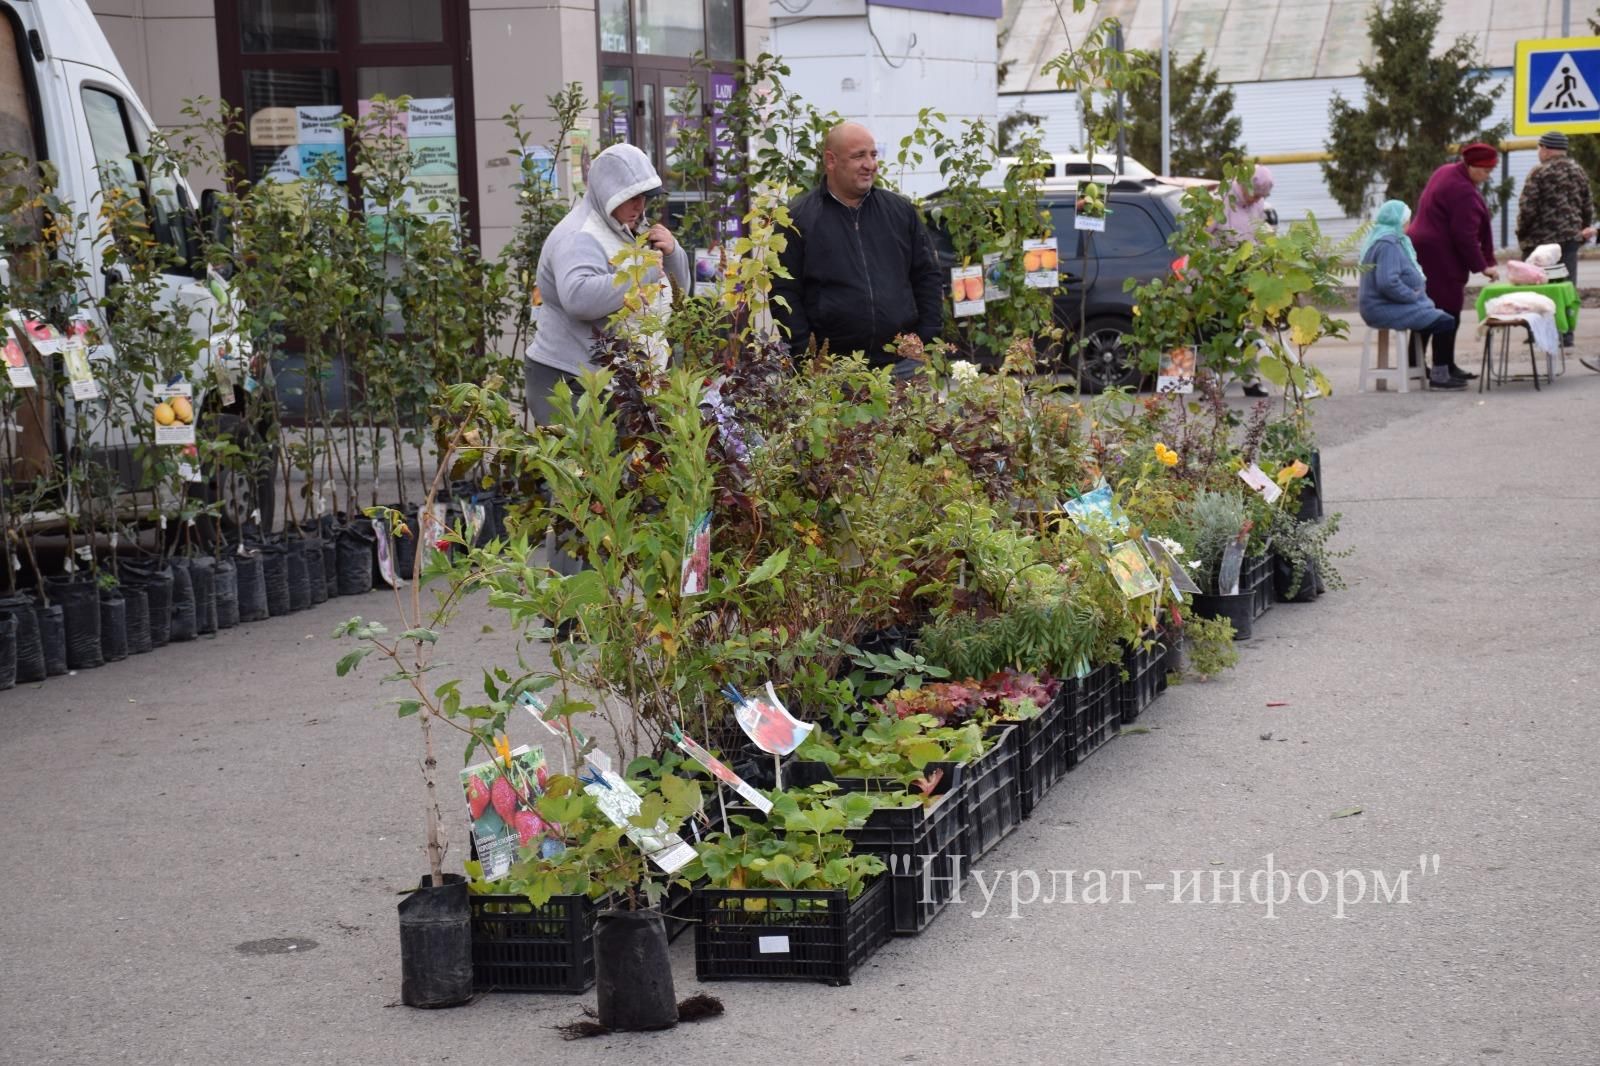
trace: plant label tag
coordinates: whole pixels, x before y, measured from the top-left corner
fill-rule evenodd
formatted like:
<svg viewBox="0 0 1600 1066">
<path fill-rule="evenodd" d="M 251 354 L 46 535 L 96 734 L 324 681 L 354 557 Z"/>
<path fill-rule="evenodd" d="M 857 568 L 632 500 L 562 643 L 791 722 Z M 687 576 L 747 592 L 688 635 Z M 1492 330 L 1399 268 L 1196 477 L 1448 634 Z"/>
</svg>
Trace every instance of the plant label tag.
<svg viewBox="0 0 1600 1066">
<path fill-rule="evenodd" d="M 1125 534 L 1129 527 L 1128 517 L 1117 512 L 1113 491 L 1109 485 L 1103 483 L 1094 489 L 1066 502 L 1061 508 L 1072 518 L 1075 525 L 1084 533 L 1108 541 L 1115 539 L 1113 534 Z"/>
<path fill-rule="evenodd" d="M 542 749 L 524 745 L 512 751 L 509 765 L 496 758 L 460 770 L 460 779 L 467 803 L 472 836 L 485 880 L 498 880 L 508 872 L 522 848 L 539 848 L 550 829 L 537 812 L 535 805 L 546 789 L 547 771 Z"/>
<path fill-rule="evenodd" d="M 63 334 L 49 323 L 26 312 L 12 310 L 8 316 L 11 322 L 41 356 L 50 356 L 60 351 L 64 338 Z"/>
<path fill-rule="evenodd" d="M 762 954 L 789 954 L 791 949 L 788 935 L 764 935 L 758 937 L 758 952 Z"/>
<path fill-rule="evenodd" d="M 766 685 L 767 699 L 744 697 L 735 702 L 734 708 L 737 721 L 750 740 L 763 751 L 775 755 L 788 755 L 800 745 L 814 728 L 814 724 L 801 722 L 791 716 L 777 696 L 770 680 Z"/>
<path fill-rule="evenodd" d="M 1106 225 L 1105 217 L 1098 217 L 1075 214 L 1074 219 L 1074 228 L 1079 231 L 1104 232 Z"/>
<path fill-rule="evenodd" d="M 1009 291 L 1000 285 L 1002 253 L 995 252 L 983 255 L 984 298 L 985 303 L 1003 300 L 1009 297 Z"/>
<path fill-rule="evenodd" d="M 1172 587 L 1175 593 L 1198 594 L 1201 590 L 1186 569 L 1160 539 L 1145 536 L 1144 545 L 1156 562 L 1167 567 Z"/>
<path fill-rule="evenodd" d="M 1282 489 L 1260 469 L 1257 464 L 1253 464 L 1239 471 L 1238 476 L 1252 489 L 1262 496 L 1268 504 L 1274 503 L 1282 494 Z"/>
<path fill-rule="evenodd" d="M 985 313 L 983 266 L 970 266 L 951 268 L 951 290 L 954 317 L 968 317 Z"/>
<path fill-rule="evenodd" d="M 199 465 L 198 450 L 195 445 L 186 446 L 177 465 L 179 477 L 188 483 L 199 483 L 204 480 Z"/>
<path fill-rule="evenodd" d="M 642 810 L 643 800 L 622 777 L 613 772 L 596 770 L 593 777 L 585 778 L 585 791 L 594 798 L 600 811 L 630 839 L 651 862 L 665 873 L 673 873 L 697 858 L 695 850 L 670 829 L 664 821 L 658 821 L 653 829 L 645 830 L 630 823 Z"/>
<path fill-rule="evenodd" d="M 195 445 L 195 415 L 192 386 L 185 381 L 156 387 L 154 394 L 155 402 L 152 409 L 152 417 L 155 427 L 155 442 L 158 446 Z"/>
<path fill-rule="evenodd" d="M 773 807 L 771 801 L 741 778 L 738 774 L 692 739 L 679 730 L 674 740 L 676 746 L 712 774 L 716 779 L 729 787 L 764 814 L 769 813 Z"/>
<path fill-rule="evenodd" d="M 391 545 L 387 520 L 376 519 L 373 523 L 380 574 L 391 588 L 399 588 L 402 584 L 396 573 L 394 558 Z"/>
<path fill-rule="evenodd" d="M 15 338 L 8 337 L 5 344 L 4 355 L 8 375 L 11 385 L 15 388 L 33 388 L 37 385 L 21 345 Z"/>
<path fill-rule="evenodd" d="M 691 528 L 685 542 L 682 558 L 680 585 L 680 596 L 698 595 L 706 591 L 709 577 L 710 537 L 711 515 L 709 511 L 700 514 Z"/>
<path fill-rule="evenodd" d="M 89 545 L 80 545 L 75 550 L 75 554 L 86 562 L 91 562 L 93 558 L 93 548 Z"/>
<path fill-rule="evenodd" d="M 462 512 L 465 524 L 464 539 L 468 546 L 475 545 L 486 520 L 486 505 L 466 499 L 458 499 L 458 505 Z"/>
<path fill-rule="evenodd" d="M 1157 392 L 1161 394 L 1193 394 L 1195 383 L 1196 359 L 1192 348 L 1182 347 L 1162 353 L 1157 386 Z"/>
<path fill-rule="evenodd" d="M 716 295 L 723 274 L 720 250 L 700 248 L 694 251 L 693 295 L 698 296 Z"/>
<path fill-rule="evenodd" d="M 1030 288 L 1055 289 L 1059 283 L 1059 265 L 1057 239 L 1053 236 L 1042 239 L 1023 241 L 1025 280 L 1025 285 Z"/>
<path fill-rule="evenodd" d="M 1115 546 L 1107 557 L 1108 569 L 1126 599 L 1133 600 L 1160 590 L 1161 582 L 1151 569 L 1138 541 L 1130 539 Z"/>
<path fill-rule="evenodd" d="M 94 379 L 88 356 L 88 350 L 81 332 L 75 332 L 65 340 L 62 349 L 63 360 L 70 385 L 71 396 L 76 400 L 89 400 L 99 398 L 101 394 L 98 384 Z"/>
<path fill-rule="evenodd" d="M 448 552 L 449 544 L 445 540 L 446 528 L 443 520 L 438 513 L 436 505 L 419 507 L 418 532 L 419 542 L 417 551 L 424 553 L 424 569 L 431 554 L 435 552 Z"/>
<path fill-rule="evenodd" d="M 534 693 L 524 691 L 518 701 L 547 731 L 564 740 L 570 736 L 581 749 L 589 744 L 588 738 L 571 724 L 570 718 L 558 717 L 547 717 L 548 709 L 544 702 Z"/>
</svg>

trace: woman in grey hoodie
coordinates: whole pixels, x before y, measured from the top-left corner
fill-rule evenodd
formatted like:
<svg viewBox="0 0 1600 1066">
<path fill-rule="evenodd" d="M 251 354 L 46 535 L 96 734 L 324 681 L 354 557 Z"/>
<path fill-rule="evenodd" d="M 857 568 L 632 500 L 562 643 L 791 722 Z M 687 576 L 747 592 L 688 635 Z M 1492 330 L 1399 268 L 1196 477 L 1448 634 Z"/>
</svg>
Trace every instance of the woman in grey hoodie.
<svg viewBox="0 0 1600 1066">
<path fill-rule="evenodd" d="M 663 223 L 644 226 L 646 197 L 661 191 L 661 181 L 645 153 L 630 144 L 618 144 L 601 151 L 590 164 L 585 195 L 550 233 L 541 251 L 536 279 L 542 301 L 533 341 L 526 350 L 526 404 L 536 422 L 549 420 L 549 393 L 564 378 L 576 392 L 580 372 L 594 367 L 590 350 L 607 331 L 609 317 L 622 308 L 627 290 L 610 260 L 642 233 L 661 258 L 661 267 L 651 267 L 644 277 L 645 284 L 661 283 L 651 310 L 663 320 L 670 308 L 671 294 L 663 276 L 663 269 L 683 288 L 689 285 L 689 258 Z M 647 347 L 660 347 L 657 357 L 665 356 L 663 338 L 647 337 Z"/>
</svg>

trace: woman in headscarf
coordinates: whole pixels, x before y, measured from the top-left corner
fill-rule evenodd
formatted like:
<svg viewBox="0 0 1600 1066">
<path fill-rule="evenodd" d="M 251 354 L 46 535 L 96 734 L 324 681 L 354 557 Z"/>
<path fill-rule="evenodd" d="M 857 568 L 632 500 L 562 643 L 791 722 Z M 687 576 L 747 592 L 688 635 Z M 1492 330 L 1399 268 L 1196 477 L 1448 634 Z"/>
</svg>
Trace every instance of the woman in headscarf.
<svg viewBox="0 0 1600 1066">
<path fill-rule="evenodd" d="M 1451 315 L 1458 328 L 1468 279 L 1475 270 L 1492 280 L 1498 277 L 1493 243 L 1490 213 L 1480 187 L 1490 178 L 1498 161 L 1498 151 L 1488 144 L 1476 143 L 1463 147 L 1459 162 L 1445 164 L 1435 171 L 1425 187 L 1409 230 L 1420 268 L 1426 276 L 1426 293 L 1439 309 Z M 1433 341 L 1433 363 L 1429 383 L 1447 388 L 1450 380 L 1464 382 L 1477 376 L 1459 369 L 1454 360 L 1456 330 L 1437 335 Z"/>
<path fill-rule="evenodd" d="M 1424 275 L 1411 240 L 1404 231 L 1412 211 L 1400 200 L 1389 200 L 1380 206 L 1362 246 L 1360 260 L 1364 269 L 1359 282 L 1359 311 L 1364 323 L 1373 327 L 1410 331 L 1411 337 L 1410 359 L 1414 366 L 1420 359 L 1428 338 L 1438 338 L 1447 333 L 1453 335 L 1457 328 L 1457 318 L 1437 308 L 1427 294 Z M 1465 380 L 1448 379 L 1434 385 L 1440 388 L 1464 388 Z"/>
<path fill-rule="evenodd" d="M 651 312 L 664 321 L 672 298 L 663 272 L 670 274 L 681 290 L 689 286 L 689 258 L 664 224 L 645 225 L 646 197 L 660 192 L 662 182 L 644 152 L 629 144 L 616 144 L 599 153 L 590 164 L 585 195 L 553 229 L 541 249 L 536 278 L 542 302 L 536 333 L 526 352 L 526 403 L 536 422 L 548 421 L 550 391 L 563 378 L 576 391 L 581 370 L 595 368 L 590 351 L 607 330 L 609 317 L 622 308 L 627 290 L 619 281 L 611 257 L 643 234 L 663 261 L 644 275 L 645 285 L 660 283 Z M 641 338 L 657 357 L 665 355 L 663 337 Z"/>
</svg>

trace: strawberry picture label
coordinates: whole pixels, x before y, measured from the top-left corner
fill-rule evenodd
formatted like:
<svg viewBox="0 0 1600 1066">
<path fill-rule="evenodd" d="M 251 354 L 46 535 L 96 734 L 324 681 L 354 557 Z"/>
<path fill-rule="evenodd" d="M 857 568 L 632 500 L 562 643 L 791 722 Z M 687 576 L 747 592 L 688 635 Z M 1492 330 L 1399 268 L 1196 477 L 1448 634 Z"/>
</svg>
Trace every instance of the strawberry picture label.
<svg viewBox="0 0 1600 1066">
<path fill-rule="evenodd" d="M 4 353 L 8 377 L 12 386 L 19 389 L 34 388 L 36 384 L 31 368 L 28 364 L 22 346 L 15 338 L 7 337 Z"/>
<path fill-rule="evenodd" d="M 709 576 L 710 558 L 710 526 L 711 516 L 709 512 L 703 512 L 691 527 L 685 542 L 681 567 L 680 594 L 684 596 L 698 595 L 706 591 Z"/>
<path fill-rule="evenodd" d="M 547 843 L 559 846 L 560 841 L 554 827 L 548 826 L 536 811 L 537 800 L 543 795 L 547 772 L 542 749 L 524 745 L 511 752 L 509 763 L 496 759 L 468 766 L 459 773 L 466 800 L 474 845 L 486 880 L 496 881 L 507 873 L 523 848 L 546 850 Z"/>
<path fill-rule="evenodd" d="M 669 739 L 681 750 L 709 772 L 719 781 L 731 788 L 739 795 L 764 814 L 772 810 L 772 803 L 730 768 L 693 739 L 684 734 L 676 726 L 669 732 Z"/>
<path fill-rule="evenodd" d="M 60 351 L 64 338 L 63 333 L 51 324 L 27 312 L 12 310 L 7 317 L 16 330 L 40 356 L 50 356 Z"/>
<path fill-rule="evenodd" d="M 734 704 L 736 720 L 745 733 L 756 746 L 766 753 L 779 756 L 791 754 L 815 728 L 811 723 L 803 723 L 791 716 L 777 696 L 770 680 L 765 687 L 767 697 L 746 697 L 731 685 L 724 688 L 724 692 Z"/>
</svg>

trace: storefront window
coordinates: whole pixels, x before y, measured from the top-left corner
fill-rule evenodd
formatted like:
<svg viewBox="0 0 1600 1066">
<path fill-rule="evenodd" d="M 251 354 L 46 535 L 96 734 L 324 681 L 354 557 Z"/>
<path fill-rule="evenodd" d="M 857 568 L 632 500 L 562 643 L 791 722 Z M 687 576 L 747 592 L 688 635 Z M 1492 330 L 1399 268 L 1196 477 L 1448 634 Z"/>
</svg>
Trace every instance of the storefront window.
<svg viewBox="0 0 1600 1066">
<path fill-rule="evenodd" d="M 739 26 L 735 0 L 707 0 L 707 36 L 706 55 L 713 61 L 735 61 L 738 57 L 738 44 Z"/>
<path fill-rule="evenodd" d="M 359 0 L 359 21 L 362 44 L 432 43 L 443 40 L 443 14 L 440 0 Z"/>
<path fill-rule="evenodd" d="M 701 0 L 636 0 L 635 52 L 641 54 L 687 57 L 706 49 L 704 8 Z"/>
<path fill-rule="evenodd" d="M 600 51 L 623 53 L 630 51 L 628 42 L 630 37 L 629 0 L 598 0 L 598 11 L 600 42 Z"/>
<path fill-rule="evenodd" d="M 343 135 L 336 123 L 341 98 L 337 71 L 323 68 L 301 69 L 251 69 L 243 72 L 247 152 L 245 159 L 246 177 L 253 182 L 264 180 L 284 182 L 298 181 L 311 167 L 315 153 L 304 150 L 306 145 L 335 142 L 342 157 Z M 319 112 L 326 118 L 327 129 L 320 137 L 308 134 L 303 127 Z"/>
<path fill-rule="evenodd" d="M 335 0 L 237 0 L 240 50 L 248 54 L 319 52 L 335 51 L 337 23 Z"/>
</svg>

